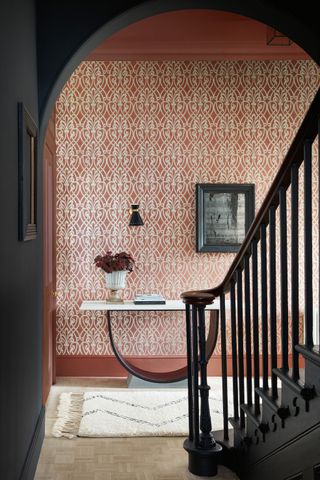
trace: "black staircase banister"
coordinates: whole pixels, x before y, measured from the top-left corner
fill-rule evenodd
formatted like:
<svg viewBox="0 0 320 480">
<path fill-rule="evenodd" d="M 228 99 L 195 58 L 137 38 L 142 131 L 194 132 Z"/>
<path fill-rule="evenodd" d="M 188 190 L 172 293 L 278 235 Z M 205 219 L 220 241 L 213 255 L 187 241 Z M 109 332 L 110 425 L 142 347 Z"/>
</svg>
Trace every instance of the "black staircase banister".
<svg viewBox="0 0 320 480">
<path fill-rule="evenodd" d="M 243 260 L 245 255 L 250 252 L 252 239 L 256 238 L 258 241 L 260 237 L 260 227 L 262 223 L 268 225 L 269 221 L 269 210 L 272 206 L 276 208 L 279 204 L 279 200 L 278 193 L 281 186 L 286 189 L 290 186 L 291 178 L 291 166 L 295 163 L 299 166 L 303 162 L 304 156 L 304 140 L 309 139 L 312 143 L 318 133 L 318 120 L 320 108 L 320 88 L 316 94 L 306 115 L 291 145 L 279 170 L 251 226 L 248 231 L 239 251 L 235 257 L 224 279 L 221 284 L 214 288 L 200 291 L 213 294 L 215 298 L 229 291 L 230 283 L 235 274 L 237 269 L 242 266 Z"/>
<path fill-rule="evenodd" d="M 234 428 L 234 447 L 244 454 L 243 446 L 263 444 L 269 431 L 275 432 L 280 418 L 282 430 L 288 416 L 292 414 L 286 394 L 278 396 L 278 378 L 307 402 L 315 396 L 315 388 L 303 384 L 299 377 L 299 353 L 306 357 L 305 351 L 319 357 L 318 351 L 313 353 L 312 268 L 312 198 L 312 143 L 320 132 L 320 93 L 319 89 L 293 141 L 249 230 L 222 283 L 211 289 L 183 292 L 181 296 L 186 306 L 188 367 L 189 437 L 183 444 L 189 455 L 189 471 L 199 476 L 212 476 L 217 474 L 217 465 L 222 462 L 221 447 L 213 438 L 209 401 L 209 386 L 207 380 L 207 364 L 205 324 L 205 307 L 220 297 L 221 316 L 222 390 L 224 430 L 224 441 L 228 442 L 228 389 L 227 383 L 225 294 L 230 293 L 230 303 L 233 404 L 233 417 L 229 419 Z M 305 329 L 306 347 L 299 345 L 299 300 L 298 296 L 299 266 L 297 262 L 299 236 L 297 211 L 299 211 L 299 166 L 304 163 L 304 271 L 309 273 L 305 277 Z M 291 292 L 293 370 L 289 373 L 288 270 L 287 219 L 287 190 L 291 186 L 291 208 L 292 226 L 290 231 L 292 244 L 290 258 L 293 266 L 290 278 L 295 285 Z M 281 368 L 278 367 L 276 287 L 278 275 L 280 279 L 281 321 Z M 279 243 L 276 234 L 276 210 L 279 206 Z M 277 242 L 280 248 L 280 261 L 276 261 Z M 245 374 L 247 378 L 247 398 L 245 398 Z M 272 374 L 271 391 L 269 387 L 269 374 Z M 294 402 L 295 416 L 299 413 Z M 269 251 L 267 247 L 267 235 L 269 239 Z M 261 372 L 263 381 L 260 387 Z M 254 390 L 252 379 L 254 373 Z"/>
</svg>

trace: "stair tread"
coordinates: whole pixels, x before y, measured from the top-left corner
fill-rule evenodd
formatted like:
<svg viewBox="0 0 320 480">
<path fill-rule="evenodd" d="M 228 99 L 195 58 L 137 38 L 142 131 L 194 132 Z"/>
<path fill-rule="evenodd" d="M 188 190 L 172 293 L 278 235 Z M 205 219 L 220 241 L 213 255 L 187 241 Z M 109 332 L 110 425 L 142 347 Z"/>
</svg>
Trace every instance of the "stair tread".
<svg viewBox="0 0 320 480">
<path fill-rule="evenodd" d="M 256 426 L 258 428 L 264 433 L 268 431 L 268 427 L 267 423 L 263 422 L 261 413 L 257 415 L 254 411 L 254 405 L 251 405 L 243 404 L 239 407 L 243 410 L 247 416 Z"/>
<path fill-rule="evenodd" d="M 305 381 L 301 379 L 295 379 L 292 375 L 291 370 L 284 370 L 280 368 L 276 368 L 278 369 L 273 369 L 273 373 L 279 378 L 290 388 L 297 394 L 306 400 L 312 399 L 315 395 L 315 391 L 313 386 L 308 385 L 303 382 Z"/>
<path fill-rule="evenodd" d="M 255 391 L 272 410 L 279 415 L 279 417 L 283 419 L 286 418 L 290 415 L 290 411 L 288 406 L 283 404 L 281 399 L 282 395 L 282 390 L 279 390 L 279 395 L 276 399 L 272 397 L 272 393 L 271 389 L 266 390 L 262 388 L 256 388 Z"/>
<path fill-rule="evenodd" d="M 320 366 L 320 353 L 319 346 L 309 347 L 305 345 L 296 345 L 295 349 L 306 358 L 317 365 Z"/>
</svg>

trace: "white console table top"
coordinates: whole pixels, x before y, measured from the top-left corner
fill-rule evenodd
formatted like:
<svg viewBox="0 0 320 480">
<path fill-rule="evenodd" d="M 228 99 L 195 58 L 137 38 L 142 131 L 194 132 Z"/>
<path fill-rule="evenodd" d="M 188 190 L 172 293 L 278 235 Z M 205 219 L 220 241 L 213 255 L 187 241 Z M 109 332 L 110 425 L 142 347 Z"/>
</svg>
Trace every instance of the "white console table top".
<svg viewBox="0 0 320 480">
<path fill-rule="evenodd" d="M 125 301 L 122 303 L 108 303 L 107 301 L 97 300 L 84 300 L 80 306 L 80 310 L 85 311 L 185 311 L 185 305 L 182 300 L 166 300 L 166 304 L 134 304 L 133 301 Z M 215 299 L 213 303 L 205 308 L 211 310 L 220 310 L 220 303 L 219 299 Z M 227 303 L 230 302 L 226 302 L 226 309 L 228 308 Z"/>
</svg>

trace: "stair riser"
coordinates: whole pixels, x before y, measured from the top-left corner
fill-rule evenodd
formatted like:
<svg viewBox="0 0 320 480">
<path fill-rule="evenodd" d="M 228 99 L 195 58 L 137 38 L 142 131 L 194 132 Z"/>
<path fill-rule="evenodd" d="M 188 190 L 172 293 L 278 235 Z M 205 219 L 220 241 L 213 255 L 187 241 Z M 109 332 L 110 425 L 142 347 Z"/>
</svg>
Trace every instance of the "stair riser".
<svg viewBox="0 0 320 480">
<path fill-rule="evenodd" d="M 314 385 L 316 390 L 316 394 L 320 396 L 320 371 L 319 366 L 316 365 L 311 361 L 307 359 L 305 361 L 305 371 L 306 383 L 312 385 L 310 386 Z"/>
<path fill-rule="evenodd" d="M 250 440 L 250 444 L 248 448 L 248 452 L 252 447 L 252 445 L 259 445 L 263 442 L 263 438 L 262 434 L 259 430 L 258 428 L 250 418 L 246 418 L 246 435 Z"/>
<path fill-rule="evenodd" d="M 302 396 L 292 390 L 290 386 L 285 384 L 286 383 L 282 383 L 282 401 L 283 405 L 288 406 L 290 410 L 290 414 L 292 415 L 295 413 L 296 409 L 294 404 L 296 398 L 299 403 L 301 408 L 305 408 L 305 401 L 302 397 Z"/>
</svg>

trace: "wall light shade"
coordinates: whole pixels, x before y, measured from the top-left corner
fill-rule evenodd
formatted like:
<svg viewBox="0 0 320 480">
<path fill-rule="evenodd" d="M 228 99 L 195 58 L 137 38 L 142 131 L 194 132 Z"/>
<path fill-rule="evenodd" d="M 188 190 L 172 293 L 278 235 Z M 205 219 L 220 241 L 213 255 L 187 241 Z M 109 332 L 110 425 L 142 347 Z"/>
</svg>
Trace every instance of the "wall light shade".
<svg viewBox="0 0 320 480">
<path fill-rule="evenodd" d="M 140 226 L 144 225 L 144 223 L 140 215 L 139 210 L 139 205 L 131 205 L 131 207 L 130 211 L 131 215 L 130 219 L 129 226 Z"/>
</svg>

